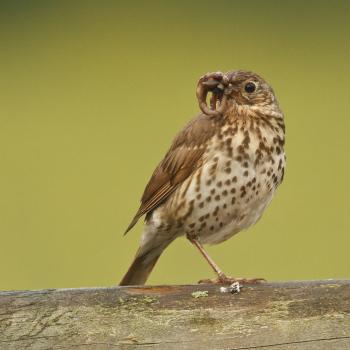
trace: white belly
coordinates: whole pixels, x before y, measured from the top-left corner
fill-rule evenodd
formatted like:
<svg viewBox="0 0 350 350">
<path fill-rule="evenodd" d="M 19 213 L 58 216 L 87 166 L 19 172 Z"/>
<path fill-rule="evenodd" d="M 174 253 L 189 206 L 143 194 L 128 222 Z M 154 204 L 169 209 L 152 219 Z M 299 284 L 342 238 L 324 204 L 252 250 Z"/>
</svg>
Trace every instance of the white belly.
<svg viewBox="0 0 350 350">
<path fill-rule="evenodd" d="M 188 194 L 189 198 L 195 198 L 195 203 L 194 208 L 191 214 L 186 220 L 185 225 L 186 233 L 197 235 L 202 243 L 216 244 L 226 240 L 235 234 L 249 227 L 257 222 L 272 199 L 275 189 L 270 183 L 269 179 L 263 174 L 259 173 L 263 170 L 259 168 L 248 170 L 248 176 L 243 175 L 247 169 L 236 163 L 235 161 L 231 162 L 231 170 L 230 174 L 227 173 L 225 165 L 227 161 L 224 158 L 217 166 L 223 170 L 218 172 L 214 182 L 207 186 L 204 184 L 201 191 L 200 199 L 196 199 L 195 186 L 189 189 Z M 203 176 L 204 181 L 207 177 Z M 193 223 L 196 223 L 193 228 Z"/>
</svg>

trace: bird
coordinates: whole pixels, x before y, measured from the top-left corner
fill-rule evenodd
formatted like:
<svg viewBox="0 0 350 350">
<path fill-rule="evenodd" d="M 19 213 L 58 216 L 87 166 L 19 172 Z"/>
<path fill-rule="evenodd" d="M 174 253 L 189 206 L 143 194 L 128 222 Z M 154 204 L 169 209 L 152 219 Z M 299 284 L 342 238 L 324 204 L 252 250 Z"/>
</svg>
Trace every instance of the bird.
<svg viewBox="0 0 350 350">
<path fill-rule="evenodd" d="M 285 129 L 284 116 L 271 86 L 260 76 L 254 72 L 243 70 L 234 70 L 224 73 L 219 71 L 208 73 L 202 76 L 197 83 L 196 92 L 200 113 L 185 126 L 176 136 L 164 157 L 154 171 L 143 193 L 140 206 L 125 233 L 132 229 L 141 217 L 145 215 L 145 223 L 139 246 L 134 259 L 119 285 L 144 285 L 157 261 L 166 247 L 178 237 L 185 236 L 200 252 L 217 275 L 216 279 L 203 281 L 212 283 L 225 284 L 240 281 L 244 283 L 259 283 L 265 279 L 258 278 L 252 279 L 234 278 L 226 275 L 206 252 L 203 245 L 221 243 L 239 232 L 248 228 L 257 222 L 271 201 L 283 179 L 286 162 L 284 147 L 285 143 Z"/>
</svg>

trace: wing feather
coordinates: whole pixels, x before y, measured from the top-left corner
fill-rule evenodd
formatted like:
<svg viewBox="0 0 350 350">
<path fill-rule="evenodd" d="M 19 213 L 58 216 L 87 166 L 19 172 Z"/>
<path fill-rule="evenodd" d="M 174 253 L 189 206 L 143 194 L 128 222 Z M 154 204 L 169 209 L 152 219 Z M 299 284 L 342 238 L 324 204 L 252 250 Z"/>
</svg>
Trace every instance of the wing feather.
<svg viewBox="0 0 350 350">
<path fill-rule="evenodd" d="M 202 114 L 189 122 L 187 126 L 176 136 L 170 148 L 163 159 L 159 164 L 155 170 L 144 191 L 141 201 L 141 206 L 128 227 L 125 234 L 135 225 L 141 216 L 150 212 L 163 203 L 178 186 L 185 180 L 200 166 L 202 157 L 206 149 L 208 142 L 214 135 L 216 131 L 216 123 L 213 117 Z"/>
</svg>

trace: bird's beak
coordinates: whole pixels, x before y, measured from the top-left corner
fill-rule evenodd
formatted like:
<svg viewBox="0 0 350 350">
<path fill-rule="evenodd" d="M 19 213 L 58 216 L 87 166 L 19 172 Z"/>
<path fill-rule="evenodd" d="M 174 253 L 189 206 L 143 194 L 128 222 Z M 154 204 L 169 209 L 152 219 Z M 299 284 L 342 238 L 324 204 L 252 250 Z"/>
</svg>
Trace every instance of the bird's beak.
<svg viewBox="0 0 350 350">
<path fill-rule="evenodd" d="M 211 73 L 205 76 L 200 79 L 197 88 L 197 96 L 201 110 L 206 114 L 211 115 L 217 115 L 221 113 L 226 102 L 227 97 L 225 93 L 225 89 L 228 83 L 227 77 L 223 73 L 217 72 L 219 73 Z M 210 109 L 206 102 L 207 95 L 210 91 L 212 94 L 210 101 Z"/>
</svg>

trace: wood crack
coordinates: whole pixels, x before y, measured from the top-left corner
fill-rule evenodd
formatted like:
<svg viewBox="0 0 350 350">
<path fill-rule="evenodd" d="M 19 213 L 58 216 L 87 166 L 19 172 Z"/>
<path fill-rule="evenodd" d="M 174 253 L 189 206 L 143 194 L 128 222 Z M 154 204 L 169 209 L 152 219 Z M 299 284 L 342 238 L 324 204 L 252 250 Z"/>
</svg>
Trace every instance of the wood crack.
<svg viewBox="0 0 350 350">
<path fill-rule="evenodd" d="M 239 347 L 231 348 L 228 350 L 246 350 L 264 348 L 269 348 L 278 346 L 282 346 L 293 345 L 310 343 L 317 342 L 328 341 L 341 340 L 350 339 L 350 336 L 346 336 L 342 337 L 335 337 L 327 338 L 311 339 L 296 341 L 277 343 L 271 344 L 261 345 L 246 347 Z"/>
</svg>

